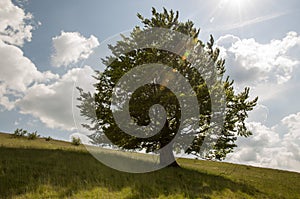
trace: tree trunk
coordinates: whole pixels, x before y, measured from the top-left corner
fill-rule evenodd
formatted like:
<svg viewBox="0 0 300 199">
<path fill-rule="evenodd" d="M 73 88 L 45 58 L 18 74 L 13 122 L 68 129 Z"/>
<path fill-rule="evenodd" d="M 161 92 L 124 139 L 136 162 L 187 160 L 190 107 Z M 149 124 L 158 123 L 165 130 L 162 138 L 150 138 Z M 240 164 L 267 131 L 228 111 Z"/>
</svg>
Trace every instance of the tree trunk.
<svg viewBox="0 0 300 199">
<path fill-rule="evenodd" d="M 163 165 L 168 165 L 168 167 L 180 167 L 176 161 L 174 154 L 173 155 L 172 145 L 169 145 L 165 146 L 164 150 L 161 151 L 160 156 L 160 164 Z"/>
</svg>

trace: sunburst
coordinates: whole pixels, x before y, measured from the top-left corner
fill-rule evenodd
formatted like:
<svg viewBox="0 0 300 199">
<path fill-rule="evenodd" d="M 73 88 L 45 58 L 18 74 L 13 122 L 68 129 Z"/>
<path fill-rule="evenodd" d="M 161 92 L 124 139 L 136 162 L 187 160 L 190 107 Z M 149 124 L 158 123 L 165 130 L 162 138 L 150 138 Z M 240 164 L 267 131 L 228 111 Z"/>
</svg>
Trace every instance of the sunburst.
<svg viewBox="0 0 300 199">
<path fill-rule="evenodd" d="M 239 21 L 243 21 L 243 19 L 248 12 L 253 9 L 252 6 L 254 0 L 221 0 L 219 6 L 220 8 L 224 9 L 228 12 L 232 14 L 229 15 L 233 16 L 237 16 L 236 17 Z"/>
</svg>

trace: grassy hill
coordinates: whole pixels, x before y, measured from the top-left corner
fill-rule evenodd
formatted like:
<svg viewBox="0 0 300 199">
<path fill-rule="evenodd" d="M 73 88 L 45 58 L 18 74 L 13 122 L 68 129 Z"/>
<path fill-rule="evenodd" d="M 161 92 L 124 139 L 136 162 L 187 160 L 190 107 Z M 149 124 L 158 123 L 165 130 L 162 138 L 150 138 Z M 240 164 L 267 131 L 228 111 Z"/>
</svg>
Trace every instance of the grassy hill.
<svg viewBox="0 0 300 199">
<path fill-rule="evenodd" d="M 143 198 L 273 198 L 300 198 L 300 173 L 291 172 L 218 162 L 183 159 L 179 159 L 178 162 L 183 168 L 165 168 L 161 170 L 153 172 L 141 174 L 130 174 L 114 170 L 100 163 L 95 159 L 85 150 L 84 146 L 74 146 L 67 142 L 54 140 L 48 141 L 44 139 L 29 140 L 25 138 L 12 138 L 11 135 L 0 133 L 0 198 L 109 198 L 113 199 L 122 198 L 130 199 Z"/>
</svg>

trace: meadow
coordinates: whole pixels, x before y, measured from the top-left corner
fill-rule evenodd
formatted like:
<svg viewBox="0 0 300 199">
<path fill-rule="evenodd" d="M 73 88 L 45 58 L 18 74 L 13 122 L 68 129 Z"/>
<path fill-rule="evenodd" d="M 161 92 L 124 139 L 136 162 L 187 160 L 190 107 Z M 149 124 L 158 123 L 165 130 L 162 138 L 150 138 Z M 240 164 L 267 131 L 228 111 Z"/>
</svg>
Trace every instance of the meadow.
<svg viewBox="0 0 300 199">
<path fill-rule="evenodd" d="M 182 168 L 165 168 L 158 171 L 140 174 L 131 174 L 115 170 L 102 164 L 89 154 L 83 145 L 75 146 L 68 142 L 53 140 L 47 141 L 43 138 L 29 140 L 26 138 L 13 138 L 8 134 L 0 133 L 0 198 L 97 198 L 109 198 L 113 199 L 120 198 L 132 199 L 143 198 L 253 198 L 300 198 L 300 173 L 241 165 L 221 162 L 186 159 L 177 159 Z"/>
</svg>

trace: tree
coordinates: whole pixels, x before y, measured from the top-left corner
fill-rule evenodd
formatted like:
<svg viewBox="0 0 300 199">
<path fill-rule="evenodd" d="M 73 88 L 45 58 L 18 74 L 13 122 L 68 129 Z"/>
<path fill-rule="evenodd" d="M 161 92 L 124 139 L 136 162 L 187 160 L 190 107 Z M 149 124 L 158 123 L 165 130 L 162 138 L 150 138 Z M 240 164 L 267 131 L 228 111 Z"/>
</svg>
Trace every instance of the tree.
<svg viewBox="0 0 300 199">
<path fill-rule="evenodd" d="M 219 49 L 214 47 L 214 40 L 212 35 L 207 45 L 197 38 L 201 29 L 196 29 L 192 21 L 182 22 L 178 21 L 179 13 L 164 9 L 162 13 L 158 13 L 153 7 L 152 17 L 148 19 L 139 14 L 137 15 L 143 24 L 143 28 L 136 26 L 129 37 L 123 36 L 123 41 L 118 41 L 116 45 L 109 45 L 112 55 L 101 60 L 107 67 L 104 72 L 96 71 L 96 93 L 86 92 L 79 88 L 80 95 L 78 99 L 80 103 L 79 107 L 81 114 L 89 120 L 91 124 L 83 124 L 83 126 L 95 132 L 90 137 L 95 144 L 105 144 L 104 135 L 114 144 L 123 149 L 146 149 L 146 152 L 154 152 L 165 147 L 169 148 L 160 152 L 160 162 L 173 162 L 170 166 L 177 166 L 173 152 L 176 147 L 170 144 L 180 129 L 181 117 L 181 112 L 184 107 L 180 107 L 179 98 L 186 100 L 193 97 L 197 97 L 199 113 L 198 118 L 188 118 L 189 122 L 198 119 L 199 128 L 188 131 L 185 134 L 191 134 L 193 138 L 191 143 L 183 149 L 185 153 L 201 156 L 210 159 L 223 160 L 236 146 L 235 142 L 238 136 L 247 137 L 251 135 L 245 125 L 245 120 L 248 116 L 247 112 L 251 111 L 257 103 L 258 98 L 249 101 L 249 88 L 245 88 L 243 92 L 236 93 L 233 86 L 234 82 L 227 78 L 223 80 L 225 72 L 225 60 L 219 58 Z M 166 112 L 166 119 L 163 123 L 160 132 L 149 137 L 141 137 L 130 135 L 123 131 L 114 120 L 113 112 L 121 111 L 124 105 L 120 102 L 112 102 L 112 96 L 113 90 L 122 76 L 138 66 L 152 63 L 157 63 L 172 67 L 174 74 L 178 72 L 188 80 L 194 93 L 190 95 L 172 92 L 167 85 L 157 84 L 167 78 L 174 79 L 172 74 L 168 77 L 164 74 L 157 78 L 151 83 L 143 85 L 130 94 L 129 110 L 132 121 L 140 126 L 147 126 L 151 121 L 149 114 L 149 109 L 156 104 L 163 106 Z M 193 39 L 184 46 L 192 46 L 190 50 L 185 51 L 182 56 L 160 48 L 160 43 L 156 44 L 158 48 L 150 48 L 136 49 L 129 52 L 124 52 L 125 46 L 138 46 L 137 42 L 143 41 L 143 32 L 148 31 L 155 27 L 159 27 L 187 35 Z M 217 140 L 213 141 L 213 148 L 200 155 L 201 148 L 212 127 L 212 110 L 212 96 L 219 94 L 213 91 L 220 86 L 224 92 L 224 99 L 220 98 L 219 102 L 225 100 L 226 107 L 222 109 L 224 121 Z M 205 71 L 215 70 L 220 81 L 209 89 L 203 74 L 193 68 L 194 62 Z M 172 38 L 172 34 L 161 35 L 157 33 L 157 37 L 164 37 L 163 42 L 168 43 Z M 129 96 L 121 87 L 117 94 L 122 99 Z M 174 44 L 170 44 L 173 49 L 180 48 Z M 159 109 L 155 109 L 156 113 L 162 113 Z M 205 55 L 209 56 L 209 60 L 205 59 Z M 186 123 L 187 130 L 190 123 Z M 211 72 L 206 72 L 211 76 Z M 177 146 L 181 151 L 181 146 Z"/>
<path fill-rule="evenodd" d="M 74 137 L 73 135 L 72 139 L 72 143 L 71 141 L 72 145 L 79 146 L 81 143 L 81 139 L 78 137 Z"/>
</svg>

